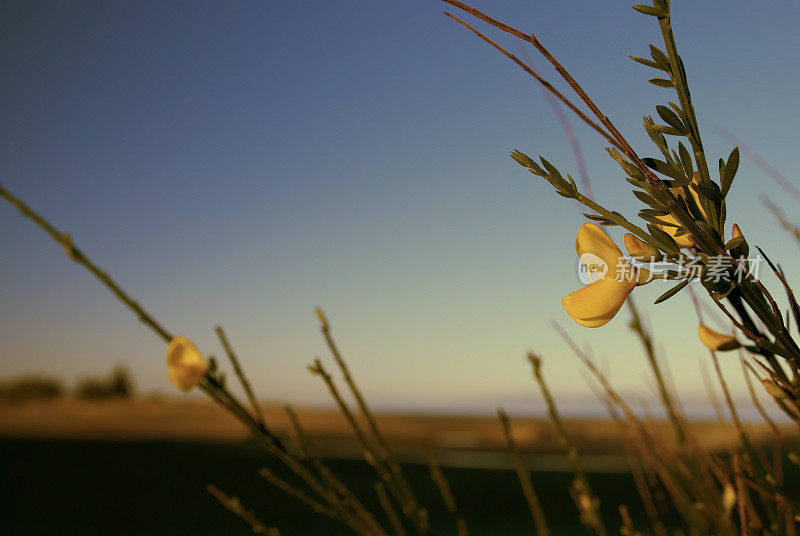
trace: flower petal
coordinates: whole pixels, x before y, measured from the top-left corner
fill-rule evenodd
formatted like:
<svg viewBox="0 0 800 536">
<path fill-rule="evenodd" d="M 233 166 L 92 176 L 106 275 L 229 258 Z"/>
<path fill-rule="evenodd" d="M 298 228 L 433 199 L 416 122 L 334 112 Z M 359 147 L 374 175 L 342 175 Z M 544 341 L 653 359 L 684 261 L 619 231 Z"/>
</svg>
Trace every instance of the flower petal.
<svg viewBox="0 0 800 536">
<path fill-rule="evenodd" d="M 585 223 L 580 228 L 577 234 L 575 245 L 578 256 L 580 257 L 586 253 L 591 253 L 597 256 L 607 264 L 610 272 L 617 266 L 620 258 L 624 258 L 621 251 L 618 247 L 606 234 L 599 226 L 593 223 Z"/>
<path fill-rule="evenodd" d="M 636 281 L 618 281 L 612 277 L 608 277 L 590 284 L 569 294 L 562 299 L 562 305 L 569 316 L 582 326 L 593 328 L 602 326 L 611 320 L 619 310 L 636 284 Z"/>
<path fill-rule="evenodd" d="M 700 324 L 698 328 L 699 337 L 702 343 L 708 348 L 713 351 L 726 351 L 735 349 L 741 346 L 737 339 L 733 336 L 724 334 L 713 330 L 702 324 Z"/>
<path fill-rule="evenodd" d="M 166 354 L 166 360 L 168 368 L 169 377 L 172 382 L 178 389 L 185 391 L 190 389 L 202 381 L 208 373 L 208 366 L 203 356 L 191 341 L 182 336 L 176 336 L 169 343 Z"/>
</svg>

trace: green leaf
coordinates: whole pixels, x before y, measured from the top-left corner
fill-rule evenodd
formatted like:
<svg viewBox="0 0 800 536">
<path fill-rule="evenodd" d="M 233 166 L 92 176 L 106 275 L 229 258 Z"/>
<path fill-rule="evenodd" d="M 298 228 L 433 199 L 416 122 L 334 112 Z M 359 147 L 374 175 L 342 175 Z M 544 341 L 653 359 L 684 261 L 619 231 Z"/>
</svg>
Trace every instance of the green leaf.
<svg viewBox="0 0 800 536">
<path fill-rule="evenodd" d="M 540 156 L 541 161 L 548 173 L 550 175 L 559 179 L 563 180 L 561 175 L 557 168 L 544 158 Z"/>
<path fill-rule="evenodd" d="M 689 186 L 707 199 L 717 202 L 722 201 L 722 195 L 719 186 L 713 180 L 708 182 L 692 182 Z"/>
<path fill-rule="evenodd" d="M 739 165 L 739 150 L 736 146 L 732 151 L 724 168 L 723 172 L 720 177 L 722 187 L 721 190 L 722 196 L 725 196 L 730 189 Z"/>
<path fill-rule="evenodd" d="M 589 219 L 595 221 L 601 222 L 605 221 L 609 221 L 606 217 L 587 213 L 583 213 L 584 216 Z"/>
<path fill-rule="evenodd" d="M 638 213 L 639 217 L 643 219 L 656 225 L 671 225 L 665 222 L 657 216 L 654 216 L 644 212 L 644 209 Z"/>
<path fill-rule="evenodd" d="M 570 199 L 574 198 L 574 194 L 557 189 L 556 188 L 556 193 L 561 196 L 566 198 Z"/>
<path fill-rule="evenodd" d="M 661 69 L 667 72 L 671 73 L 671 65 L 667 55 L 657 47 L 651 44 L 650 47 L 651 56 L 656 63 L 660 65 Z"/>
<path fill-rule="evenodd" d="M 674 111 L 667 107 L 662 105 L 656 106 L 656 110 L 661 118 L 669 125 L 675 129 L 683 134 L 687 132 L 685 125 Z"/>
<path fill-rule="evenodd" d="M 673 80 L 661 78 L 653 78 L 649 80 L 649 82 L 659 87 L 666 88 L 674 88 L 674 85 L 672 81 Z"/>
<path fill-rule="evenodd" d="M 690 281 L 689 279 L 685 279 L 675 286 L 663 294 L 658 298 L 654 302 L 654 304 L 658 304 L 670 298 L 676 294 L 684 288 Z"/>
<path fill-rule="evenodd" d="M 677 180 L 685 180 L 686 178 L 682 170 L 669 164 L 666 162 L 652 158 L 644 158 L 643 161 L 646 165 L 657 172 Z"/>
<path fill-rule="evenodd" d="M 632 178 L 626 175 L 625 179 L 631 184 L 636 187 L 641 188 L 645 186 L 647 184 L 646 181 Z"/>
<path fill-rule="evenodd" d="M 637 11 L 646 15 L 655 16 L 653 17 L 663 18 L 667 16 L 667 13 L 664 11 L 651 6 L 643 5 L 634 5 L 633 8 Z"/>
<path fill-rule="evenodd" d="M 647 215 L 659 218 L 669 215 L 669 212 L 667 212 L 650 208 L 640 209 L 639 214 L 642 215 Z"/>
<path fill-rule="evenodd" d="M 510 156 L 520 165 L 529 169 L 534 173 L 541 176 L 544 176 L 544 172 L 531 158 L 517 150 L 514 150 Z"/>
<path fill-rule="evenodd" d="M 655 130 L 663 134 L 679 136 L 683 136 L 686 134 L 682 131 L 667 125 L 654 125 Z"/>
<path fill-rule="evenodd" d="M 731 250 L 742 244 L 745 240 L 744 236 L 740 235 L 740 236 L 733 238 L 727 242 L 726 243 L 724 247 L 727 250 Z"/>
<path fill-rule="evenodd" d="M 633 56 L 628 56 L 633 60 L 643 65 L 653 68 L 664 70 L 659 64 L 652 60 L 644 58 Z"/>
<path fill-rule="evenodd" d="M 658 227 L 652 224 L 648 224 L 647 227 L 650 233 L 661 245 L 659 245 L 660 249 L 670 254 L 680 254 L 680 248 L 672 236 Z"/>
<path fill-rule="evenodd" d="M 633 194 L 641 201 L 647 205 L 653 208 L 662 212 L 668 212 L 665 206 L 660 202 L 647 193 L 639 190 L 633 190 Z"/>
<path fill-rule="evenodd" d="M 682 178 L 673 180 L 666 180 L 662 181 L 665 182 L 669 188 L 673 188 L 682 187 L 688 185 L 691 181 L 687 176 Z"/>
<path fill-rule="evenodd" d="M 680 160 L 683 167 L 686 175 L 692 178 L 693 174 L 693 163 L 691 154 L 682 142 L 679 142 L 679 150 Z"/>
</svg>

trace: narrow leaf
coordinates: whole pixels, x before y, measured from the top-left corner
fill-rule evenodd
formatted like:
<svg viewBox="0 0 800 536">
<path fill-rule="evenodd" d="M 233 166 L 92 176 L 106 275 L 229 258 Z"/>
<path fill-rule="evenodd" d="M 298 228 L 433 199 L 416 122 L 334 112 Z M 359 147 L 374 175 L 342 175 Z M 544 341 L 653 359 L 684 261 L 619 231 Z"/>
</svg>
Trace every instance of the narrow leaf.
<svg viewBox="0 0 800 536">
<path fill-rule="evenodd" d="M 734 238 L 733 238 L 727 242 L 726 243 L 724 247 L 726 250 L 730 250 L 735 248 L 741 244 L 745 241 L 744 236 L 741 235 Z"/>
<path fill-rule="evenodd" d="M 693 176 L 693 163 L 691 154 L 682 142 L 679 142 L 679 150 L 680 160 L 686 174 L 689 177 Z"/>
<path fill-rule="evenodd" d="M 657 78 L 653 78 L 649 80 L 649 82 L 659 87 L 666 88 L 673 88 L 674 86 L 673 82 L 669 79 Z"/>
<path fill-rule="evenodd" d="M 643 5 L 634 5 L 633 8 L 637 11 L 646 15 L 662 18 L 666 17 L 667 13 L 663 11 L 651 6 Z"/>
<path fill-rule="evenodd" d="M 662 70 L 664 70 L 671 73 L 671 65 L 667 55 L 657 47 L 651 44 L 650 46 L 650 50 L 653 60 L 661 66 Z"/>
<path fill-rule="evenodd" d="M 654 304 L 658 304 L 670 298 L 676 294 L 684 288 L 690 281 L 689 279 L 685 279 L 677 285 L 666 292 L 654 301 Z"/>
<path fill-rule="evenodd" d="M 678 115 L 668 107 L 661 105 L 656 106 L 656 110 L 661 118 L 668 124 L 674 128 L 682 133 L 686 133 L 686 127 L 678 116 Z"/>
<path fill-rule="evenodd" d="M 652 60 L 644 58 L 633 56 L 628 56 L 633 60 L 641 64 L 649 67 L 658 69 L 663 70 L 659 64 Z"/>
<path fill-rule="evenodd" d="M 739 150 L 736 146 L 732 151 L 724 167 L 723 173 L 720 178 L 722 186 L 722 195 L 725 196 L 730 189 L 739 165 Z"/>
</svg>

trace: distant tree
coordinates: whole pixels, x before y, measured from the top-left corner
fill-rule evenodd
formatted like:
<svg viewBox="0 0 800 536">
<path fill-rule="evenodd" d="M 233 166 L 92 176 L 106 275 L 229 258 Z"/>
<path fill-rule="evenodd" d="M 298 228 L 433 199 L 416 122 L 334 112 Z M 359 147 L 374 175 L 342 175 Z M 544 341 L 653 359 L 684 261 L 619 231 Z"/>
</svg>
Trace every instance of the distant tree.
<svg viewBox="0 0 800 536">
<path fill-rule="evenodd" d="M 114 368 L 107 378 L 87 377 L 80 380 L 77 385 L 75 390 L 75 394 L 78 398 L 91 399 L 124 398 L 131 397 L 134 393 L 133 383 L 128 369 L 122 366 Z"/>
<path fill-rule="evenodd" d="M 0 399 L 9 400 L 17 400 L 51 398 L 61 396 L 64 391 L 62 382 L 60 380 L 47 376 L 35 374 L 26 374 L 1 382 L 0 383 Z"/>
</svg>

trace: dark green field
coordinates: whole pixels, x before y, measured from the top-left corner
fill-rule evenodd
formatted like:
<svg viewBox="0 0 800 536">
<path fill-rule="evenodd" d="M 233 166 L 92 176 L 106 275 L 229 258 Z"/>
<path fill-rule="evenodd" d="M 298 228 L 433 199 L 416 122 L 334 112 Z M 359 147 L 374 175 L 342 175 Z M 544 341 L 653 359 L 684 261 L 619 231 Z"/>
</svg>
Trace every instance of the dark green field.
<svg viewBox="0 0 800 536">
<path fill-rule="evenodd" d="M 289 476 L 257 446 L 185 442 L 55 441 L 0 439 L 0 489 L 2 534 L 149 535 L 246 535 L 252 533 L 241 521 L 227 512 L 204 490 L 207 483 L 215 483 L 221 490 L 240 497 L 246 506 L 256 511 L 263 522 L 279 527 L 283 535 L 335 535 L 351 533 L 281 494 L 255 473 L 259 467 L 268 466 L 280 475 Z M 535 532 L 515 474 L 511 471 L 444 468 L 472 535 L 518 535 Z M 567 491 L 572 475 L 565 473 L 541 472 L 534 474 L 534 481 L 555 534 L 588 534 L 579 523 Z M 617 504 L 626 502 L 636 515 L 640 508 L 631 476 L 622 474 L 594 474 L 590 481 L 602 500 L 607 523 L 618 524 Z M 456 533 L 425 467 L 411 464 L 405 468 L 421 502 L 430 507 L 432 525 L 437 535 Z M 372 487 L 376 479 L 371 467 L 359 461 L 331 460 L 329 464 L 372 509 L 379 510 Z"/>
</svg>

